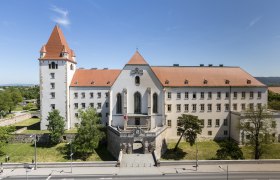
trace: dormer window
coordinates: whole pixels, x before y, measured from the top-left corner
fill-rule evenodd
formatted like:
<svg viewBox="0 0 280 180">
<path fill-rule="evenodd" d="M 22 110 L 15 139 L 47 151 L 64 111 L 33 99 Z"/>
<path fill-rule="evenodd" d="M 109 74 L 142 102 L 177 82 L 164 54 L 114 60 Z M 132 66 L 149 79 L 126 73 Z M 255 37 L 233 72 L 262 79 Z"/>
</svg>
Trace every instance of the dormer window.
<svg viewBox="0 0 280 180">
<path fill-rule="evenodd" d="M 110 84 L 110 81 L 107 81 L 107 84 Z"/>
<path fill-rule="evenodd" d="M 186 80 L 185 79 L 184 84 L 188 84 L 188 80 Z"/>
<path fill-rule="evenodd" d="M 78 81 L 75 81 L 74 84 L 78 84 Z"/>
<path fill-rule="evenodd" d="M 93 81 L 91 81 L 92 86 L 94 84 L 96 83 Z"/>
<path fill-rule="evenodd" d="M 251 80 L 247 80 L 247 84 L 251 84 Z"/>
<path fill-rule="evenodd" d="M 49 65 L 49 69 L 58 69 L 58 64 L 54 63 L 56 62 L 51 62 Z"/>
<path fill-rule="evenodd" d="M 229 84 L 231 82 L 229 80 L 225 80 L 225 84 Z"/>
<path fill-rule="evenodd" d="M 135 78 L 135 84 L 138 85 L 140 84 L 140 78 L 141 77 L 137 76 Z"/>
<path fill-rule="evenodd" d="M 169 80 L 167 80 L 166 79 L 165 84 L 169 84 Z"/>
<path fill-rule="evenodd" d="M 205 80 L 204 79 L 203 84 L 207 84 L 208 82 L 209 81 Z"/>
</svg>

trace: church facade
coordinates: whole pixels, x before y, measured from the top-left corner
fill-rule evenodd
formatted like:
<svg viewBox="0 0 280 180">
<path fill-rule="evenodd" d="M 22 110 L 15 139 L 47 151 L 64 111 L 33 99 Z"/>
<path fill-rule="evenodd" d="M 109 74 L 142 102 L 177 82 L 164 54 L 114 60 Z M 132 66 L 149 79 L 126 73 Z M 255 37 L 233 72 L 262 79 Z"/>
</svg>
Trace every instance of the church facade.
<svg viewBox="0 0 280 180">
<path fill-rule="evenodd" d="M 170 66 L 150 66 L 138 51 L 128 61 L 122 69 L 78 69 L 74 51 L 70 49 L 60 28 L 56 25 L 47 43 L 41 48 L 39 61 L 40 73 L 41 121 L 41 129 L 46 129 L 48 113 L 54 109 L 58 109 L 66 122 L 66 129 L 74 128 L 79 121 L 78 110 L 91 107 L 96 109 L 100 116 L 103 124 L 108 127 L 108 148 L 116 158 L 121 150 L 125 153 L 133 153 L 137 144 L 141 146 L 140 153 L 147 153 L 154 150 L 159 157 L 165 150 L 167 140 L 178 138 L 177 127 L 177 118 L 183 114 L 189 114 L 194 115 L 203 120 L 203 129 L 199 139 L 217 139 L 233 137 L 240 133 L 237 127 L 233 127 L 238 118 L 233 118 L 232 112 L 243 112 L 247 108 L 257 108 L 267 104 L 267 87 L 239 67 L 217 66 L 210 65 L 188 66 L 181 66 L 177 64 Z"/>
</svg>

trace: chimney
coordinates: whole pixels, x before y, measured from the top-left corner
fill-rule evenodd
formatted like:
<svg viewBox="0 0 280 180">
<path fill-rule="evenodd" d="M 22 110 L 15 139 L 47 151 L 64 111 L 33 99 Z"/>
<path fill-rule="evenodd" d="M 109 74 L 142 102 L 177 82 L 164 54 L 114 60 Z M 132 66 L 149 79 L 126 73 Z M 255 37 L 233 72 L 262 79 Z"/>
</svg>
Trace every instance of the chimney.
<svg viewBox="0 0 280 180">
<path fill-rule="evenodd" d="M 219 67 L 223 67 L 224 65 L 223 64 L 219 64 Z"/>
<path fill-rule="evenodd" d="M 214 65 L 212 64 L 207 65 L 210 67 L 211 67 Z"/>
<path fill-rule="evenodd" d="M 179 67 L 179 64 L 173 64 L 174 67 Z"/>
<path fill-rule="evenodd" d="M 200 67 L 204 67 L 204 64 L 200 64 Z"/>
</svg>

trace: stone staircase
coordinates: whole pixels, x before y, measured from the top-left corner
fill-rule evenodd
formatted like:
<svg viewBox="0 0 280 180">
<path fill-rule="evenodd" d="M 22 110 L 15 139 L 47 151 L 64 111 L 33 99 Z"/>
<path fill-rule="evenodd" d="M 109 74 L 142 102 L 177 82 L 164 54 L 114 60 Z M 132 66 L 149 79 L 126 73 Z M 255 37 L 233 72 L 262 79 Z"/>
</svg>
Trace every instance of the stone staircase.
<svg viewBox="0 0 280 180">
<path fill-rule="evenodd" d="M 154 167 L 154 160 L 152 154 L 123 154 L 123 155 L 122 159 L 120 163 L 120 167 Z"/>
</svg>

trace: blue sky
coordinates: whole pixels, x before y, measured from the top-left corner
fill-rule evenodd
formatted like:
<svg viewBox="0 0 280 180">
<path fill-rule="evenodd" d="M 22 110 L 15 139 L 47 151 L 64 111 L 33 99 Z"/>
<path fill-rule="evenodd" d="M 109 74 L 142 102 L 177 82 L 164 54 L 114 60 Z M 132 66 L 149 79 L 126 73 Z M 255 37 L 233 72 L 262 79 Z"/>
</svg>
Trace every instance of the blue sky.
<svg viewBox="0 0 280 180">
<path fill-rule="evenodd" d="M 1 63 L 0 70 L 0 84 L 11 83 L 39 83 L 39 75 L 38 59 L 41 46 L 46 43 L 54 26 L 57 22 L 62 29 L 70 47 L 76 52 L 78 67 L 90 68 L 95 67 L 102 68 L 106 67 L 113 68 L 122 68 L 134 53 L 137 47 L 150 65 L 170 65 L 177 63 L 181 65 L 194 66 L 201 64 L 221 64 L 241 67 L 254 76 L 280 76 L 280 1 L 276 0 L 124 0 L 101 0 L 97 1 L 89 0 L 62 0 L 46 1 L 30 0 L 26 1 L 12 0 L 1 0 L 0 5 L 0 59 Z"/>
</svg>

